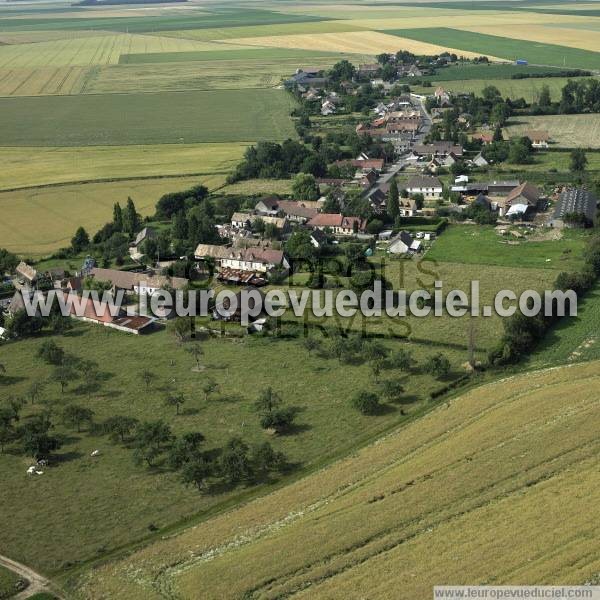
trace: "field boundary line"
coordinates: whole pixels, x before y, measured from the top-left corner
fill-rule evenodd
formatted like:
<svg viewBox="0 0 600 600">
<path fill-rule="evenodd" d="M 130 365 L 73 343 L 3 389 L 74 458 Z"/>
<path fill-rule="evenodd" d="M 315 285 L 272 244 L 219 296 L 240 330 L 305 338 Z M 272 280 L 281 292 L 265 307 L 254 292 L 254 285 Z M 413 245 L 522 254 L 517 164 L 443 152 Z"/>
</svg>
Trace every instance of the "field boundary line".
<svg viewBox="0 0 600 600">
<path fill-rule="evenodd" d="M 214 175 L 227 175 L 232 171 L 210 171 L 212 172 L 190 173 L 166 175 L 133 176 L 118 178 L 104 178 L 89 180 L 72 181 L 26 186 L 11 188 L 0 188 L 0 194 L 20 191 L 60 187 L 76 185 L 81 185 L 101 183 L 108 183 L 158 179 L 169 179 L 191 177 L 198 177 Z M 220 186 L 214 190 L 219 189 L 224 186 Z"/>
</svg>

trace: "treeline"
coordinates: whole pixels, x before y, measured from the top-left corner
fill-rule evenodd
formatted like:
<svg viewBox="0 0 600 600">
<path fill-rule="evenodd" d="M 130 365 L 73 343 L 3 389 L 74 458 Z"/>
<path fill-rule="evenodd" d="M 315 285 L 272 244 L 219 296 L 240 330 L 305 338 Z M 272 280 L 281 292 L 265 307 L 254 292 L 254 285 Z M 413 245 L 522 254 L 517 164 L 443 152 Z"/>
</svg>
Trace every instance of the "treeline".
<svg viewBox="0 0 600 600">
<path fill-rule="evenodd" d="M 535 78 L 574 77 L 589 77 L 593 75 L 590 71 L 577 69 L 570 70 L 554 70 L 546 72 L 530 73 L 516 73 L 511 76 L 511 79 L 515 80 Z"/>
<path fill-rule="evenodd" d="M 394 149 L 392 145 L 375 140 L 368 136 L 358 136 L 355 131 L 351 130 L 328 133 L 324 136 L 312 136 L 306 128 L 303 139 L 304 143 L 288 139 L 281 144 L 273 142 L 259 142 L 246 150 L 243 161 L 238 164 L 234 172 L 228 176 L 227 182 L 232 183 L 242 180 L 258 178 L 263 179 L 288 179 L 298 173 L 310 174 L 316 177 L 338 177 L 340 173 L 339 168 L 332 164 L 339 160 L 352 158 L 363 152 L 374 158 L 382 158 L 389 159 L 393 157 Z"/>
<path fill-rule="evenodd" d="M 489 363 L 497 366 L 517 363 L 528 356 L 545 336 L 549 329 L 557 323 L 562 317 L 556 314 L 555 305 L 551 316 L 545 316 L 543 309 L 538 315 L 531 317 L 525 315 L 519 310 L 511 317 L 504 320 L 504 333 L 497 347 L 489 353 Z M 592 288 L 600 275 L 600 234 L 596 233 L 589 241 L 584 252 L 584 266 L 580 272 L 563 272 L 559 274 L 554 284 L 554 289 L 564 291 L 573 290 L 579 298 Z M 565 307 L 565 314 L 569 309 Z"/>
</svg>

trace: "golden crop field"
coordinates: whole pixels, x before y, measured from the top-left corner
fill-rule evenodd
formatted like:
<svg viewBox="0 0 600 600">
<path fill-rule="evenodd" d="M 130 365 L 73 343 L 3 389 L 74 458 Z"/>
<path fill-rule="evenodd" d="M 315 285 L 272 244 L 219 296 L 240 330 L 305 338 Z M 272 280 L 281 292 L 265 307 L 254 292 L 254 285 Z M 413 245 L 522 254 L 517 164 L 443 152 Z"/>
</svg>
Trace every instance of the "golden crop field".
<svg viewBox="0 0 600 600">
<path fill-rule="evenodd" d="M 0 69 L 0 96 L 20 96 L 66 94 L 77 94 L 83 91 L 89 78 L 93 73 L 93 67 L 71 66 L 67 67 L 44 67 L 28 69 L 23 68 L 13 69 Z"/>
<path fill-rule="evenodd" d="M 246 147 L 244 143 L 206 143 L 202 144 L 172 144 L 119 146 L 53 147 L 0 147 L 0 164 L 4 165 L 0 173 L 0 190 L 69 182 L 84 182 L 102 179 L 136 178 L 158 176 L 188 175 L 202 173 L 222 174 L 231 171 L 241 159 Z"/>
<path fill-rule="evenodd" d="M 348 458 L 273 493 L 211 519 L 90 572 L 78 584 L 86 598 L 158 599 L 164 590 L 179 598 L 195 598 L 200 588 L 203 598 L 244 597 L 263 598 L 397 598 L 398 589 L 405 598 L 427 598 L 434 584 L 500 583 L 584 584 L 600 569 L 600 526 L 596 517 L 600 498 L 600 473 L 597 468 L 600 402 L 595 391 L 600 383 L 597 362 L 513 376 L 475 389 L 444 403 L 427 415 Z"/>
<path fill-rule="evenodd" d="M 62 247 L 69 246 L 71 238 L 78 227 L 83 226 L 90 234 L 94 233 L 111 218 L 114 203 L 119 202 L 124 206 L 128 197 L 132 197 L 141 215 L 153 215 L 156 202 L 163 194 L 188 188 L 201 183 L 210 188 L 218 187 L 225 181 L 225 175 L 208 173 L 201 176 L 175 177 L 81 184 L 37 188 L 8 192 L 0 192 L 0 237 L 3 247 L 21 255 L 37 257 L 45 256 Z"/>
<path fill-rule="evenodd" d="M 118 64 L 120 54 L 166 52 L 178 52 L 208 50 L 225 50 L 229 47 L 239 50 L 239 46 L 226 46 L 222 44 L 154 35 L 128 34 L 119 34 L 72 38 L 35 43 L 0 46 L 0 69 L 25 68 L 56 66 L 84 66 Z"/>
<path fill-rule="evenodd" d="M 436 45 L 390 35 L 376 31 L 357 31 L 355 32 L 316 34 L 283 35 L 246 38 L 237 38 L 229 41 L 239 44 L 286 48 L 299 48 L 303 49 L 366 54 L 376 54 L 384 52 L 395 52 L 402 49 L 418 54 L 437 54 L 449 49 Z M 475 56 L 477 54 L 458 50 L 454 51 L 465 56 Z"/>
<path fill-rule="evenodd" d="M 548 26 L 542 25 L 516 23 L 510 26 L 510 37 L 523 40 L 533 41 L 551 44 L 556 44 L 575 48 L 579 48 L 599 52 L 600 50 L 600 36 L 597 31 L 588 31 L 581 29 L 570 29 L 567 24 L 561 27 Z M 506 35 L 506 32 L 503 33 L 499 31 L 498 26 L 479 26 L 475 27 L 471 26 L 467 27 L 462 26 L 461 29 L 483 34 L 498 35 Z"/>
<path fill-rule="evenodd" d="M 580 115 L 559 115 L 519 118 L 517 123 L 508 126 L 505 131 L 509 137 L 523 135 L 526 131 L 537 130 L 544 130 L 549 132 L 551 139 L 551 144 L 560 147 L 572 148 L 577 146 L 585 148 L 600 148 L 600 114 L 582 114 Z"/>
</svg>

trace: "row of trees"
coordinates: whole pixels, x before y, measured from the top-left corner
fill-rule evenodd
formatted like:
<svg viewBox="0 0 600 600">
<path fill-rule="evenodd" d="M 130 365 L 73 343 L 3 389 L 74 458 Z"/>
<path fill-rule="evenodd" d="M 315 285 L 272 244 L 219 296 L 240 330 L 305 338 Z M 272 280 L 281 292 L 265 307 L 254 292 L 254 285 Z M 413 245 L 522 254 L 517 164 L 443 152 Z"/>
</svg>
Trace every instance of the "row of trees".
<svg viewBox="0 0 600 600">
<path fill-rule="evenodd" d="M 546 316 L 542 310 L 537 316 L 528 317 L 518 310 L 513 316 L 504 320 L 504 332 L 501 340 L 495 349 L 490 352 L 489 359 L 490 364 L 501 365 L 516 363 L 528 355 L 543 338 L 547 332 L 561 317 L 556 314 Z M 578 296 L 585 294 L 594 284 L 600 275 L 600 235 L 596 234 L 589 240 L 584 253 L 584 266 L 580 272 L 561 272 L 555 281 L 554 289 L 566 291 L 571 290 L 575 291 Z"/>
</svg>

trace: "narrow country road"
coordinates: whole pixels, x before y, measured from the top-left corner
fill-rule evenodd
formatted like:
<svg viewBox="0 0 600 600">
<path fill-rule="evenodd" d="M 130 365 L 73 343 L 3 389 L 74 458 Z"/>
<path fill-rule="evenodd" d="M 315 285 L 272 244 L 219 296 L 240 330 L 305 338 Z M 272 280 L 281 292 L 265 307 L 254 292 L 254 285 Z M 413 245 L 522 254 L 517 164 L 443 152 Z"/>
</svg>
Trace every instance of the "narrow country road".
<svg viewBox="0 0 600 600">
<path fill-rule="evenodd" d="M 25 590 L 12 597 L 15 600 L 23 600 L 36 593 L 47 591 L 60 598 L 64 598 L 54 588 L 50 580 L 28 567 L 5 556 L 0 555 L 0 566 L 4 567 L 9 570 L 15 573 L 20 577 L 28 581 L 29 585 Z"/>
</svg>

